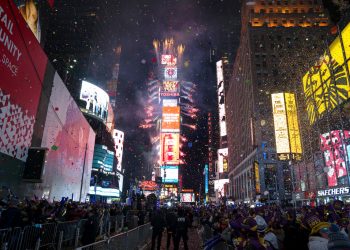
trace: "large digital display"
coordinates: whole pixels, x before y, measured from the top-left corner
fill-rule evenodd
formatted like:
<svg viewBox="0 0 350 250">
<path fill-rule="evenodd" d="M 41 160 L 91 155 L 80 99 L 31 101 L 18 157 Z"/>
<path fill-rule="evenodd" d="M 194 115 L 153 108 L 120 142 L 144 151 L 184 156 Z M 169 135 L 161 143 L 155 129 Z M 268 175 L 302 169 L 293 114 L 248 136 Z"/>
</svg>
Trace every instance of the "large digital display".
<svg viewBox="0 0 350 250">
<path fill-rule="evenodd" d="M 176 80 L 177 78 L 177 67 L 165 67 L 164 70 L 164 78 L 167 80 Z"/>
<path fill-rule="evenodd" d="M 225 104 L 224 82 L 223 68 L 223 64 L 221 60 L 216 63 L 217 83 L 217 93 L 218 97 L 219 113 L 219 120 L 220 136 L 222 136 L 222 137 L 227 135 L 226 121 Z"/>
<path fill-rule="evenodd" d="M 324 154 L 325 163 L 328 169 L 327 174 L 328 184 L 329 188 L 337 185 L 337 178 L 339 178 L 347 175 L 346 161 L 350 162 L 349 161 L 348 156 L 349 152 L 347 152 L 348 149 L 346 141 L 350 138 L 350 131 L 334 130 L 329 133 L 325 133 L 320 136 L 320 143 L 321 149 Z"/>
<path fill-rule="evenodd" d="M 224 193 L 224 185 L 229 182 L 229 179 L 220 179 L 218 180 L 214 180 L 214 190 L 220 194 L 222 196 L 226 195 Z"/>
<path fill-rule="evenodd" d="M 119 189 L 111 188 L 105 188 L 97 186 L 90 186 L 89 190 L 89 194 L 92 195 L 106 196 L 111 197 L 120 197 L 120 191 Z"/>
<path fill-rule="evenodd" d="M 295 95 L 292 93 L 284 93 L 285 99 L 286 111 L 287 115 L 288 131 L 290 146 L 291 151 L 292 153 L 301 154 L 302 152 L 301 140 L 300 135 L 298 119 L 297 108 L 296 104 Z"/>
<path fill-rule="evenodd" d="M 261 190 L 260 185 L 260 180 L 259 167 L 259 163 L 256 161 L 254 161 L 254 173 L 255 185 L 255 189 L 256 193 L 260 193 Z"/>
<path fill-rule="evenodd" d="M 349 66 L 350 65 L 350 61 L 347 60 L 350 58 L 350 22 L 341 32 L 342 40 L 338 36 L 331 44 L 329 48 L 309 70 L 303 77 L 303 88 L 306 100 L 308 117 L 311 124 L 323 116 L 326 111 L 330 111 L 349 98 L 350 87 L 345 65 L 346 60 Z"/>
<path fill-rule="evenodd" d="M 283 93 L 276 93 L 278 94 L 273 94 L 271 95 L 273 112 L 274 123 L 275 135 L 276 149 L 277 153 L 290 153 L 290 147 L 289 142 L 288 129 L 286 111 L 285 102 Z"/>
<path fill-rule="evenodd" d="M 205 164 L 204 171 L 204 188 L 205 194 L 208 194 L 209 176 L 209 169 L 208 164 Z"/>
<path fill-rule="evenodd" d="M 177 166 L 162 166 L 161 169 L 161 175 L 163 183 L 178 183 L 178 175 L 179 167 Z"/>
<path fill-rule="evenodd" d="M 16 5 L 11 1 L 0 1 L 0 56 L 1 60 L 0 67 L 0 111 L 0 152 L 25 162 L 32 139 L 35 121 L 37 113 L 40 96 L 42 92 L 42 85 L 44 78 L 47 62 L 47 58 L 40 45 L 22 17 Z"/>
<path fill-rule="evenodd" d="M 179 132 L 180 130 L 180 107 L 178 106 L 176 107 L 163 107 L 162 110 L 162 132 Z"/>
<path fill-rule="evenodd" d="M 96 144 L 94 150 L 93 162 L 92 167 L 94 169 L 101 169 L 107 172 L 112 172 L 113 170 L 114 156 L 114 152 L 107 149 L 107 147 L 103 145 Z"/>
<path fill-rule="evenodd" d="M 301 157 L 302 150 L 300 133 L 298 119 L 297 109 L 295 97 L 294 93 L 277 93 L 271 95 L 274 123 L 275 134 L 276 150 L 278 154 L 280 160 L 285 160 L 294 159 L 299 160 Z"/>
<path fill-rule="evenodd" d="M 180 201 L 184 203 L 190 203 L 195 202 L 195 194 L 193 193 L 181 193 L 180 196 Z"/>
<path fill-rule="evenodd" d="M 82 110 L 83 111 L 98 117 L 104 121 L 105 122 L 107 121 L 108 113 L 108 111 L 109 97 L 107 93 L 99 87 L 91 83 L 86 81 L 82 81 L 82 85 L 80 95 L 80 99 L 86 102 L 85 108 L 84 106 Z"/>
<path fill-rule="evenodd" d="M 179 83 L 178 81 L 170 80 L 166 80 L 168 81 L 163 81 L 162 83 L 160 95 L 163 97 L 169 96 L 170 97 L 178 97 L 180 95 L 179 90 Z"/>
<path fill-rule="evenodd" d="M 161 133 L 161 162 L 165 165 L 178 165 L 179 163 L 179 134 L 173 133 Z"/>
<path fill-rule="evenodd" d="M 169 66 L 176 66 L 177 62 L 177 58 L 175 56 L 171 55 L 161 55 L 161 64 Z"/>
<path fill-rule="evenodd" d="M 223 149 L 218 149 L 218 172 L 220 173 L 227 172 L 228 170 L 228 148 L 221 148 Z"/>
</svg>

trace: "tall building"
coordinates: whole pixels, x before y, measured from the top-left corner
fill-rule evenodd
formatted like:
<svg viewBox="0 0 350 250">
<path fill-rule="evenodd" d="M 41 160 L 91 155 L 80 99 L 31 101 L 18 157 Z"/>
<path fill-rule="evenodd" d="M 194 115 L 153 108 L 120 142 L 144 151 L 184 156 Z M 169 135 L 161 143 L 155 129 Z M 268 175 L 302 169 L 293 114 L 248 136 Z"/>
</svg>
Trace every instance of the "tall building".
<svg viewBox="0 0 350 250">
<path fill-rule="evenodd" d="M 291 198 L 292 186 L 289 170 L 289 161 L 298 161 L 302 157 L 301 153 L 280 150 L 280 138 L 276 139 L 271 95 L 278 93 L 295 93 L 298 111 L 304 110 L 300 94 L 302 89 L 301 80 L 303 72 L 312 62 L 312 58 L 316 58 L 318 52 L 322 50 L 323 46 L 321 42 L 329 29 L 329 19 L 323 8 L 321 1 L 265 1 L 243 1 L 242 12 L 242 25 L 240 43 L 232 71 L 232 75 L 226 97 L 226 108 L 229 157 L 229 174 L 231 195 L 237 200 L 252 201 L 263 194 L 266 199 L 282 200 Z M 305 116 L 303 113 L 300 118 L 301 125 Z"/>
</svg>

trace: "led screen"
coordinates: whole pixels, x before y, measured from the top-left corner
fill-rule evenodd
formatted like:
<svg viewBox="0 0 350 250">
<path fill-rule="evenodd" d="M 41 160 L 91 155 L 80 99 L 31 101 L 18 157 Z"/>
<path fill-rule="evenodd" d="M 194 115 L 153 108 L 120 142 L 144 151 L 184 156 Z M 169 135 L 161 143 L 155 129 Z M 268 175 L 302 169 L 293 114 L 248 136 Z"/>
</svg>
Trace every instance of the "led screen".
<svg viewBox="0 0 350 250">
<path fill-rule="evenodd" d="M 164 78 L 167 80 L 176 80 L 177 78 L 177 68 L 175 67 L 165 67 L 164 70 Z"/>
<path fill-rule="evenodd" d="M 105 188 L 97 186 L 90 186 L 89 190 L 89 194 L 92 195 L 106 196 L 111 197 L 120 197 L 120 190 L 113 188 Z"/>
<path fill-rule="evenodd" d="M 284 95 L 283 93 L 279 93 L 271 95 L 273 112 L 274 123 L 275 135 L 276 149 L 277 153 L 289 153 L 290 151 L 289 139 L 288 132 L 287 120 L 285 104 Z"/>
<path fill-rule="evenodd" d="M 161 64 L 169 66 L 175 66 L 177 62 L 177 58 L 175 56 L 171 55 L 161 55 Z"/>
<path fill-rule="evenodd" d="M 114 155 L 114 152 L 107 149 L 107 147 L 103 145 L 96 144 L 95 146 L 93 160 L 92 168 L 97 169 L 101 169 L 105 171 L 109 172 L 113 171 Z"/>
<path fill-rule="evenodd" d="M 221 60 L 216 63 L 217 75 L 217 90 L 219 109 L 219 118 L 220 122 L 219 124 L 220 132 L 220 136 L 226 136 L 227 134 L 226 122 L 225 103 L 224 83 L 223 69 L 222 60 Z"/>
<path fill-rule="evenodd" d="M 218 149 L 218 172 L 220 173 L 227 172 L 228 170 L 228 158 L 227 160 L 228 152 L 228 148 L 224 148 L 222 149 Z"/>
<path fill-rule="evenodd" d="M 47 62 L 47 58 L 40 46 L 34 35 L 21 15 L 13 1 L 0 1 L 0 38 L 0 54 L 1 58 L 0 69 L 0 148 L 0 152 L 25 162 L 31 142 L 37 113 L 40 96 L 42 92 L 42 85 L 44 78 Z"/>
<path fill-rule="evenodd" d="M 178 106 L 178 103 L 177 99 L 163 99 L 163 107 L 174 107 Z"/>
<path fill-rule="evenodd" d="M 162 132 L 179 132 L 180 130 L 180 107 L 176 106 L 178 107 L 163 107 L 162 110 Z"/>
<path fill-rule="evenodd" d="M 161 91 L 160 95 L 164 97 L 169 96 L 175 96 L 173 97 L 179 96 L 179 82 L 177 81 L 167 80 L 162 82 Z"/>
<path fill-rule="evenodd" d="M 98 117 L 100 118 L 105 122 L 107 121 L 108 113 L 109 96 L 108 95 L 105 91 L 93 84 L 86 81 L 82 81 L 82 85 L 80 95 L 80 99 L 86 102 L 86 104 L 84 108 L 83 106 L 83 111 Z"/>
<path fill-rule="evenodd" d="M 301 154 L 302 152 L 301 140 L 300 135 L 298 119 L 297 108 L 296 104 L 295 95 L 291 93 L 284 93 L 285 99 L 286 111 L 287 115 L 288 131 L 290 146 L 291 152 L 294 153 Z"/>
<path fill-rule="evenodd" d="M 337 178 L 339 178 L 347 175 L 346 162 L 350 160 L 346 158 L 349 154 L 348 149 L 346 142 L 349 137 L 350 139 L 350 131 L 334 130 L 329 133 L 325 133 L 320 136 L 321 149 L 324 154 L 325 163 L 328 169 L 327 173 L 328 185 L 330 187 L 338 185 Z"/>
<path fill-rule="evenodd" d="M 179 134 L 173 133 L 161 133 L 161 162 L 165 165 L 178 165 L 179 163 Z"/>
<path fill-rule="evenodd" d="M 334 40 L 325 52 L 308 72 L 303 77 L 303 88 L 306 100 L 308 117 L 311 124 L 323 116 L 326 111 L 330 111 L 349 98 L 349 92 L 350 90 L 348 78 L 345 65 L 346 60 L 349 67 L 350 63 L 349 59 L 350 55 L 350 23 L 341 31 L 342 40 L 340 40 L 339 36 Z"/>
<path fill-rule="evenodd" d="M 218 192 L 222 197 L 224 194 L 224 185 L 229 182 L 229 179 L 220 179 L 218 180 L 214 180 L 214 190 Z"/>
<path fill-rule="evenodd" d="M 163 183 L 178 183 L 178 170 L 179 170 L 178 166 L 162 166 L 161 169 L 161 176 L 163 179 Z"/>
<path fill-rule="evenodd" d="M 181 192 L 180 197 L 181 202 L 188 203 L 195 202 L 195 194 L 193 193 L 182 193 Z"/>
</svg>

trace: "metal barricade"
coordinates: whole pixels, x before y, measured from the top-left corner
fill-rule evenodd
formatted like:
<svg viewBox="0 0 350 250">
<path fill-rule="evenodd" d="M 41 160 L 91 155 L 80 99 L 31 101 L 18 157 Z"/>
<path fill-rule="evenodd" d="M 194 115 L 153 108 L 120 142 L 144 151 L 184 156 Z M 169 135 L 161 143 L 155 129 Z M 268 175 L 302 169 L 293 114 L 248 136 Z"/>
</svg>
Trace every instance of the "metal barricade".
<svg viewBox="0 0 350 250">
<path fill-rule="evenodd" d="M 19 239 L 19 245 L 18 249 L 22 250 L 23 249 L 38 249 L 41 247 L 50 247 L 48 246 L 54 247 L 55 243 L 55 238 L 57 227 L 55 223 L 50 223 L 48 224 L 39 224 L 32 226 L 28 226 L 24 228 L 20 235 L 22 236 Z"/>
<path fill-rule="evenodd" d="M 21 236 L 21 228 L 10 228 L 8 229 L 1 229 L 0 232 L 0 249 L 11 250 L 13 250 L 18 249 Z"/>
<path fill-rule="evenodd" d="M 78 228 L 81 222 L 82 221 L 70 221 L 66 222 L 59 222 L 57 225 L 57 231 L 56 238 L 57 246 L 58 249 L 70 247 L 76 247 L 77 241 L 78 243 L 77 237 L 79 237 L 80 236 L 76 234 L 79 232 Z"/>
</svg>

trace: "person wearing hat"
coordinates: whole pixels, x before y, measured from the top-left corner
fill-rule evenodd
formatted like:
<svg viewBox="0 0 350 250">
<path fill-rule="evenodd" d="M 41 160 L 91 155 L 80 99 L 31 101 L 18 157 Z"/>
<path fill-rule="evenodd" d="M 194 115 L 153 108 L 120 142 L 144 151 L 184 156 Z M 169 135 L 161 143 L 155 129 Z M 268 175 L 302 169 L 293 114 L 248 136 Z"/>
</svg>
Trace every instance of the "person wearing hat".
<svg viewBox="0 0 350 250">
<path fill-rule="evenodd" d="M 256 219 L 257 223 L 257 230 L 260 242 L 261 243 L 267 248 L 267 246 L 269 246 L 274 250 L 279 249 L 277 236 L 271 231 L 266 222 L 262 217 L 260 219 L 257 215 Z"/>
<path fill-rule="evenodd" d="M 339 227 L 337 225 L 333 224 L 332 224 L 329 229 L 329 233 L 328 238 L 329 238 L 328 245 L 328 250 L 350 250 L 350 241 L 348 237 L 343 233 L 341 232 Z"/>
<path fill-rule="evenodd" d="M 322 222 L 317 216 L 313 214 L 306 215 L 305 219 L 307 223 L 307 224 L 311 230 L 309 238 L 308 246 L 309 250 L 328 250 L 328 238 L 330 223 L 326 222 Z"/>
</svg>

